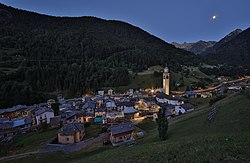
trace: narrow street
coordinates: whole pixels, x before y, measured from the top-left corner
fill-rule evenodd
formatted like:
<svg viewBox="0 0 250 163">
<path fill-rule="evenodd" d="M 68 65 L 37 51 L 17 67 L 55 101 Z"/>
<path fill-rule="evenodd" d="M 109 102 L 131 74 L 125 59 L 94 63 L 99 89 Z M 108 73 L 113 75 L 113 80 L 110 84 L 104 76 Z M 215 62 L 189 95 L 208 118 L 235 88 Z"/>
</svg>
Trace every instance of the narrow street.
<svg viewBox="0 0 250 163">
<path fill-rule="evenodd" d="M 8 156 L 2 157 L 1 156 L 0 161 L 5 161 L 17 159 L 33 155 L 41 153 L 53 152 L 58 151 L 62 151 L 66 153 L 70 153 L 78 151 L 85 148 L 90 145 L 94 143 L 96 143 L 102 141 L 108 137 L 109 133 L 108 132 L 100 134 L 98 137 L 94 138 L 92 138 L 82 141 L 81 142 L 67 145 L 57 144 L 46 144 L 48 145 L 42 148 L 38 151 L 24 153 Z"/>
</svg>

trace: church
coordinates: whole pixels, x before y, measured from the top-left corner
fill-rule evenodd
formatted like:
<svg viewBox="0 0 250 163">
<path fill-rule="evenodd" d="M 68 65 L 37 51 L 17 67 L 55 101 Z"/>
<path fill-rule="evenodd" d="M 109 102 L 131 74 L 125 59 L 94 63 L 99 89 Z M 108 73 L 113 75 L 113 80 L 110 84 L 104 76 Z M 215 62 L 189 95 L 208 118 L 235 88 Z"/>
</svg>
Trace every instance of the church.
<svg viewBox="0 0 250 163">
<path fill-rule="evenodd" d="M 171 94 L 170 93 L 170 73 L 168 67 L 166 67 L 164 68 L 163 77 L 163 93 L 165 93 L 167 95 Z"/>
<path fill-rule="evenodd" d="M 173 95 L 170 95 L 170 72 L 168 68 L 169 67 L 165 67 L 163 73 L 163 85 L 162 92 L 158 93 L 157 93 L 155 97 L 158 104 L 162 107 L 167 107 L 168 109 L 166 109 L 175 115 L 178 115 L 187 112 L 192 111 L 194 108 L 195 107 L 188 103 L 186 104 L 184 103 L 184 99 L 181 98 L 181 97 Z M 168 110 L 169 108 L 171 110 Z"/>
</svg>

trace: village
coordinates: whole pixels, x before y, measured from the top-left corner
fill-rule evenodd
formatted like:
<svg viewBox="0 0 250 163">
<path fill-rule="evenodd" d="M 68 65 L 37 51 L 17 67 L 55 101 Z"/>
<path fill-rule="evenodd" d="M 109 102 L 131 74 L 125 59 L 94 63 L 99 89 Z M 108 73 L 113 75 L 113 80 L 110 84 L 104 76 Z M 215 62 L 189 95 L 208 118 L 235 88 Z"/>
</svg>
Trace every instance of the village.
<svg viewBox="0 0 250 163">
<path fill-rule="evenodd" d="M 189 99 L 196 98 L 207 98 L 212 96 L 221 95 L 227 92 L 237 92 L 243 89 L 249 89 L 249 81 L 250 77 L 246 77 L 230 81 L 223 81 L 220 85 L 202 90 L 198 90 L 188 91 L 181 93 L 172 94 L 170 90 L 170 74 L 169 69 L 165 66 L 163 73 L 163 88 L 159 89 L 144 89 L 136 90 L 130 89 L 126 92 L 122 94 L 117 93 L 112 89 L 98 91 L 95 95 L 86 95 L 78 98 L 70 99 L 65 99 L 60 95 L 55 99 L 50 99 L 45 103 L 36 104 L 31 106 L 19 105 L 13 107 L 0 110 L 0 139 L 1 143 L 7 143 L 13 141 L 17 135 L 24 134 L 40 130 L 59 129 L 53 140 L 47 144 L 48 148 L 42 149 L 46 151 L 63 150 L 62 148 L 74 144 L 78 145 L 77 150 L 85 147 L 80 143 L 89 141 L 85 137 L 91 125 L 100 126 L 102 130 L 98 134 L 98 140 L 103 141 L 103 145 L 111 145 L 115 147 L 123 145 L 130 145 L 136 143 L 136 140 L 144 137 L 143 131 L 137 129 L 135 125 L 146 119 L 153 121 L 157 120 L 157 114 L 159 110 L 163 108 L 166 110 L 165 115 L 169 120 L 195 110 L 197 106 L 189 102 Z M 48 145 L 54 144 L 53 146 Z"/>
</svg>

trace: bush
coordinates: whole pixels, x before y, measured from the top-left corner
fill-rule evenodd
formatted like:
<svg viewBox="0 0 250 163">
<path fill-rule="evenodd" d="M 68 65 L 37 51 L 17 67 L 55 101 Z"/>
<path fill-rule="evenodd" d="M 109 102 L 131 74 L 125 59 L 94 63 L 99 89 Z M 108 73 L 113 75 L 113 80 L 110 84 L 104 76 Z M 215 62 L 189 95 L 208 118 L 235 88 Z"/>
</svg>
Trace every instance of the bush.
<svg viewBox="0 0 250 163">
<path fill-rule="evenodd" d="M 91 124 L 89 122 L 85 122 L 84 127 L 86 128 L 90 126 Z"/>
<path fill-rule="evenodd" d="M 219 101 L 227 96 L 225 95 L 219 95 L 221 96 L 216 96 L 215 98 L 210 100 L 209 102 L 210 106 L 217 102 L 218 101 Z"/>
<path fill-rule="evenodd" d="M 104 126 L 101 126 L 99 133 L 100 134 L 106 132 L 108 128 Z"/>
</svg>

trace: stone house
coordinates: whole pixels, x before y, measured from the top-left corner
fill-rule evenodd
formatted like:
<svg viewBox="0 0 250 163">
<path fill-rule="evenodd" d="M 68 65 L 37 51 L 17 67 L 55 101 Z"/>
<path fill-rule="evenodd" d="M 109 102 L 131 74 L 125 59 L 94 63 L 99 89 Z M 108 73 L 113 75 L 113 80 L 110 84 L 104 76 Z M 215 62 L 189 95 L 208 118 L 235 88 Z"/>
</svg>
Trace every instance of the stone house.
<svg viewBox="0 0 250 163">
<path fill-rule="evenodd" d="M 72 122 L 74 123 L 64 124 L 64 126 L 59 130 L 58 135 L 58 143 L 63 144 L 70 144 L 79 142 L 84 139 L 85 131 L 84 123 Z"/>
</svg>

